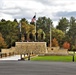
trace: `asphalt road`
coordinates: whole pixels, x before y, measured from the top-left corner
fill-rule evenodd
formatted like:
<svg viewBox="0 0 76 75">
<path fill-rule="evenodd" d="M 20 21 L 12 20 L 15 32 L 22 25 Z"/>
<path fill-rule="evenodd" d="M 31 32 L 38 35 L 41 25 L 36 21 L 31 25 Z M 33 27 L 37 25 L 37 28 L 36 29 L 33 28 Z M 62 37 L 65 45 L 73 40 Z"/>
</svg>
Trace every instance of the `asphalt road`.
<svg viewBox="0 0 76 75">
<path fill-rule="evenodd" d="M 74 62 L 54 62 L 40 61 L 0 61 L 0 75 L 76 75 L 76 63 Z"/>
</svg>

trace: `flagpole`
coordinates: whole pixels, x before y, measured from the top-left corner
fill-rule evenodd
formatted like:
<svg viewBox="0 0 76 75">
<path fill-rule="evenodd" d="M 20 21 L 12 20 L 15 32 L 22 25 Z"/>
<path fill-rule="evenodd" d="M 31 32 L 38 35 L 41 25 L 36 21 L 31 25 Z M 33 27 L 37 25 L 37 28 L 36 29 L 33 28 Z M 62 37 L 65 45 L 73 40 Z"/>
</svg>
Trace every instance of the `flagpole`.
<svg viewBox="0 0 76 75">
<path fill-rule="evenodd" d="M 51 41 L 51 23 L 50 25 L 50 49 L 52 44 Z"/>
<path fill-rule="evenodd" d="M 36 40 L 36 20 L 35 21 L 35 42 Z M 35 11 L 35 15 L 36 16 L 36 13 Z M 37 18 L 35 17 L 35 19 Z"/>
<path fill-rule="evenodd" d="M 22 38 L 21 31 L 22 31 L 21 28 L 21 22 L 19 23 L 20 33 L 20 42 L 21 40 L 21 36 Z"/>
<path fill-rule="evenodd" d="M 21 32 L 21 21 L 20 23 L 20 34 Z"/>
</svg>

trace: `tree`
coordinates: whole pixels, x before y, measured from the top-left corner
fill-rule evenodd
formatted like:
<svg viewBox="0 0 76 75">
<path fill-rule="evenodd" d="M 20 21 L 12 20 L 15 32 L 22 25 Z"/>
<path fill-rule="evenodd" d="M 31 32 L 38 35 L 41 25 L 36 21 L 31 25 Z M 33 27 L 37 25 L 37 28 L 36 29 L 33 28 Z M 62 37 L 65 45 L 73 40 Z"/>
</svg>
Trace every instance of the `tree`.
<svg viewBox="0 0 76 75">
<path fill-rule="evenodd" d="M 53 28 L 52 31 L 52 37 L 50 38 L 54 39 L 52 38 L 56 38 L 60 47 L 62 47 L 63 41 L 64 36 L 65 37 L 64 31 L 63 33 L 61 30 Z"/>
<path fill-rule="evenodd" d="M 55 27 L 60 30 L 62 30 L 65 34 L 69 26 L 69 21 L 65 18 L 62 17 L 59 21 L 57 26 Z"/>
<path fill-rule="evenodd" d="M 58 46 L 58 42 L 55 37 L 52 41 L 52 46 L 54 47 L 58 47 L 59 45 Z"/>
<path fill-rule="evenodd" d="M 5 22 L 6 20 L 5 19 L 1 19 L 1 22 Z"/>
<path fill-rule="evenodd" d="M 7 46 L 3 38 L 1 32 L 0 34 L 0 51 L 2 47 L 3 48 L 6 48 Z"/>
<path fill-rule="evenodd" d="M 68 30 L 67 34 L 68 35 L 70 39 L 69 43 L 70 41 L 71 45 L 75 45 L 76 43 L 76 19 L 73 17 L 70 18 L 70 22 L 69 26 L 70 24 L 69 31 Z"/>
<path fill-rule="evenodd" d="M 75 17 L 71 17 L 70 20 L 70 27 L 74 25 L 76 20 Z"/>
<path fill-rule="evenodd" d="M 36 27 L 37 30 L 42 29 L 45 34 L 46 38 L 45 39 L 46 42 L 50 41 L 50 25 L 52 29 L 53 28 L 53 24 L 51 23 L 53 23 L 51 19 L 44 16 L 45 17 L 39 17 L 37 21 L 36 20 L 36 24 L 37 28 Z"/>
<path fill-rule="evenodd" d="M 43 17 L 39 17 L 37 21 L 36 20 L 37 30 L 40 29 L 41 29 L 46 33 L 48 33 L 50 30 L 50 24 L 52 28 L 53 27 L 52 20 L 50 18 L 46 18 L 45 16 Z"/>
<path fill-rule="evenodd" d="M 22 17 L 21 22 L 26 22 L 28 25 L 28 21 L 24 18 L 23 19 Z"/>
<path fill-rule="evenodd" d="M 17 41 L 18 39 L 17 32 L 18 34 L 18 27 L 17 29 L 18 23 L 17 22 L 13 22 L 8 20 L 9 21 L 6 21 L 0 22 L 0 31 L 7 45 L 7 47 L 10 47 L 11 46 L 13 42 Z"/>
<path fill-rule="evenodd" d="M 44 37 L 43 35 L 43 39 L 45 39 L 45 34 L 43 30 L 41 29 L 40 29 L 36 32 L 38 32 L 38 41 L 41 41 L 41 35 L 43 32 Z"/>
<path fill-rule="evenodd" d="M 64 41 L 63 48 L 68 49 L 70 49 L 70 43 L 69 43 L 66 41 L 65 43 Z"/>
<path fill-rule="evenodd" d="M 13 19 L 15 20 L 13 21 L 18 23 L 17 19 Z"/>
</svg>

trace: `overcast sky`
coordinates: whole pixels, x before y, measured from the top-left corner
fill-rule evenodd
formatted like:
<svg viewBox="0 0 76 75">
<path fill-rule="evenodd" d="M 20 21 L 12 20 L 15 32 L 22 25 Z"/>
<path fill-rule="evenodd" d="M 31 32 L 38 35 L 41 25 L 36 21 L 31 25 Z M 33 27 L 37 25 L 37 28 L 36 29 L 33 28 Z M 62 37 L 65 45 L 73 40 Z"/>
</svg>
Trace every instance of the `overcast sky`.
<svg viewBox="0 0 76 75">
<path fill-rule="evenodd" d="M 5 18 L 3 19 L 9 20 L 13 20 L 14 18 L 18 19 L 25 18 L 29 21 L 31 21 L 31 20 L 35 13 L 36 12 L 37 19 L 39 17 L 45 16 L 48 17 L 51 17 L 49 18 L 53 20 L 54 27 L 55 25 L 56 27 L 57 23 L 61 17 L 65 17 L 69 19 L 72 15 L 73 16 L 76 17 L 76 0 L 0 0 L 0 19 Z"/>
</svg>

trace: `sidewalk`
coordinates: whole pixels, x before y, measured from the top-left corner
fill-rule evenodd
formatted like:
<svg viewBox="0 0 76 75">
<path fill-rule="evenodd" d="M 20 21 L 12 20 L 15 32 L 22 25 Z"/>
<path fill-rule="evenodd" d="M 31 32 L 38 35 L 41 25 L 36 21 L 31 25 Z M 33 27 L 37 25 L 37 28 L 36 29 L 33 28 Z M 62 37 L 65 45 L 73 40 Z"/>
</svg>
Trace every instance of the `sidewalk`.
<svg viewBox="0 0 76 75">
<path fill-rule="evenodd" d="M 4 57 L 5 58 L 0 58 L 0 60 L 16 60 L 20 59 L 20 55 L 13 55 L 15 56 Z"/>
</svg>

